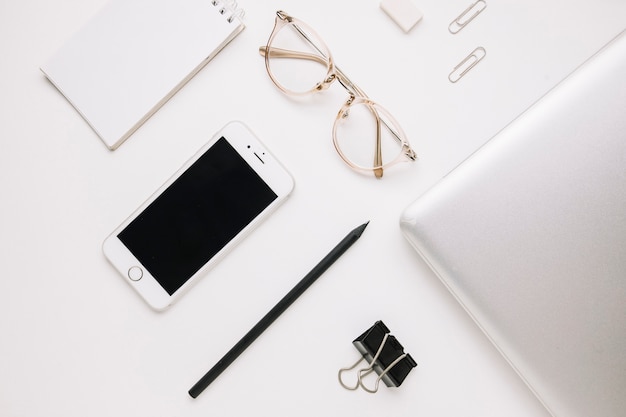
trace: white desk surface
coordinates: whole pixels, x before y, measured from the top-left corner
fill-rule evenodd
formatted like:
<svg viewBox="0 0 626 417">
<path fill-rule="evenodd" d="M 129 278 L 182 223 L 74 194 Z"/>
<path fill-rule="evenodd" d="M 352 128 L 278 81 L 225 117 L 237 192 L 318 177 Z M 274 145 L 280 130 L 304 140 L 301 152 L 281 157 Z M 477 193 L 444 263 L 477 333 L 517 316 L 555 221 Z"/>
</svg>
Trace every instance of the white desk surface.
<svg viewBox="0 0 626 417">
<path fill-rule="evenodd" d="M 425 17 L 408 35 L 401 31 L 373 0 L 294 2 L 239 0 L 246 12 L 246 30 L 115 152 L 110 152 L 37 67 L 97 10 L 106 0 L 24 1 L 0 4 L 0 188 L 2 195 L 0 210 L 0 340 L 0 413 L 4 416 L 195 416 L 218 415 L 493 416 L 548 416 L 545 410 L 433 274 L 412 251 L 398 229 L 400 211 L 618 33 L 626 27 L 626 2 L 615 0 L 581 1 L 511 0 L 489 1 L 485 12 L 456 36 L 447 32 L 448 23 L 471 3 L 466 0 L 413 0 Z M 148 308 L 106 261 L 101 251 L 102 240 L 160 185 L 217 130 L 233 118 L 246 122 L 293 173 L 297 183 L 293 197 L 167 312 L 158 314 Z M 270 82 L 257 49 L 269 36 L 277 9 L 283 9 L 308 22 L 323 36 L 343 70 L 399 119 L 421 159 L 391 171 L 381 181 L 354 173 L 342 163 L 332 147 L 331 126 L 346 93 L 338 86 L 309 102 L 296 102 L 283 96 Z M 384 387 L 375 395 L 344 390 L 337 382 L 336 371 L 359 357 L 350 341 L 381 318 L 420 364 L 397 390 Z M 196 400 L 189 398 L 187 390 L 353 227 L 369 219 L 371 223 L 361 239 Z M 488 56 L 456 85 L 446 79 L 452 68 L 477 46 L 484 46 Z"/>
</svg>

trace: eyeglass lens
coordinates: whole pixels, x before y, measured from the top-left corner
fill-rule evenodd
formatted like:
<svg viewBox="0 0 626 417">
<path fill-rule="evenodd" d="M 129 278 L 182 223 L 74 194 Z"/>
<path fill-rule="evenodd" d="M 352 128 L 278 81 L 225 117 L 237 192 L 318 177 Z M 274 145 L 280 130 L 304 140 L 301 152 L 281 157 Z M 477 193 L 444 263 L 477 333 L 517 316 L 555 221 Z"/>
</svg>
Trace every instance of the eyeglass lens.
<svg viewBox="0 0 626 417">
<path fill-rule="evenodd" d="M 325 80 L 328 74 L 329 66 L 328 57 L 329 53 L 321 40 L 312 30 L 301 23 L 287 23 L 274 33 L 270 43 L 270 52 L 268 60 L 270 74 L 277 83 L 291 93 L 300 94 L 314 91 L 319 83 Z"/>
<path fill-rule="evenodd" d="M 398 135 L 399 127 L 391 115 L 382 107 L 368 100 L 356 100 L 353 105 L 347 105 L 339 112 L 334 131 L 335 144 L 344 159 L 359 168 L 368 170 L 377 167 L 387 166 L 397 161 L 403 150 L 403 144 L 396 135 Z"/>
</svg>

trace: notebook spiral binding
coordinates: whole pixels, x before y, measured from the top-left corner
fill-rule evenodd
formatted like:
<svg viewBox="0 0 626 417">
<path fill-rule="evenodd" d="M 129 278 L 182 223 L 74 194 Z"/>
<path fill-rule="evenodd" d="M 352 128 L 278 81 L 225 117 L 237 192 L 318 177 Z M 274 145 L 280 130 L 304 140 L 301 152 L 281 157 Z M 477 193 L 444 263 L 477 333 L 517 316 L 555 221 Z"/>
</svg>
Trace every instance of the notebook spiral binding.
<svg viewBox="0 0 626 417">
<path fill-rule="evenodd" d="M 228 16 L 226 20 L 230 23 L 236 19 L 243 19 L 245 12 L 242 8 L 239 8 L 236 0 L 212 0 L 212 5 L 219 8 L 219 13 Z"/>
</svg>

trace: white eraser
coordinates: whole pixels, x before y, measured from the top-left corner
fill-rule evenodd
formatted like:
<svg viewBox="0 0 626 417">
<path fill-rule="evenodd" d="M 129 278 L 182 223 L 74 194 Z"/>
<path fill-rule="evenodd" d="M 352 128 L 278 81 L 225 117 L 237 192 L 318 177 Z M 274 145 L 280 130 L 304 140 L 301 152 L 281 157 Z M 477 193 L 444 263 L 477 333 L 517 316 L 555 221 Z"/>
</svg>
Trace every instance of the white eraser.
<svg viewBox="0 0 626 417">
<path fill-rule="evenodd" d="M 405 32 L 409 32 L 423 17 L 423 13 L 418 9 L 415 6 L 410 0 L 381 0 L 380 6 Z"/>
</svg>

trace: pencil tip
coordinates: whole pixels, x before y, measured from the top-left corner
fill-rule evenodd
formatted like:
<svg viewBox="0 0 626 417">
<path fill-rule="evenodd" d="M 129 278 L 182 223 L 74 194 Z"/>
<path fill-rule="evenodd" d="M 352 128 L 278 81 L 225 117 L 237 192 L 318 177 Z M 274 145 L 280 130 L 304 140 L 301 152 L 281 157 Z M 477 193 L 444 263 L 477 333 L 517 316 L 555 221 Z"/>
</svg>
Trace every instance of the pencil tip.
<svg viewBox="0 0 626 417">
<path fill-rule="evenodd" d="M 367 221 L 367 222 L 358 227 L 352 232 L 358 236 L 356 237 L 360 237 L 363 232 L 369 223 L 369 221 Z"/>
</svg>

